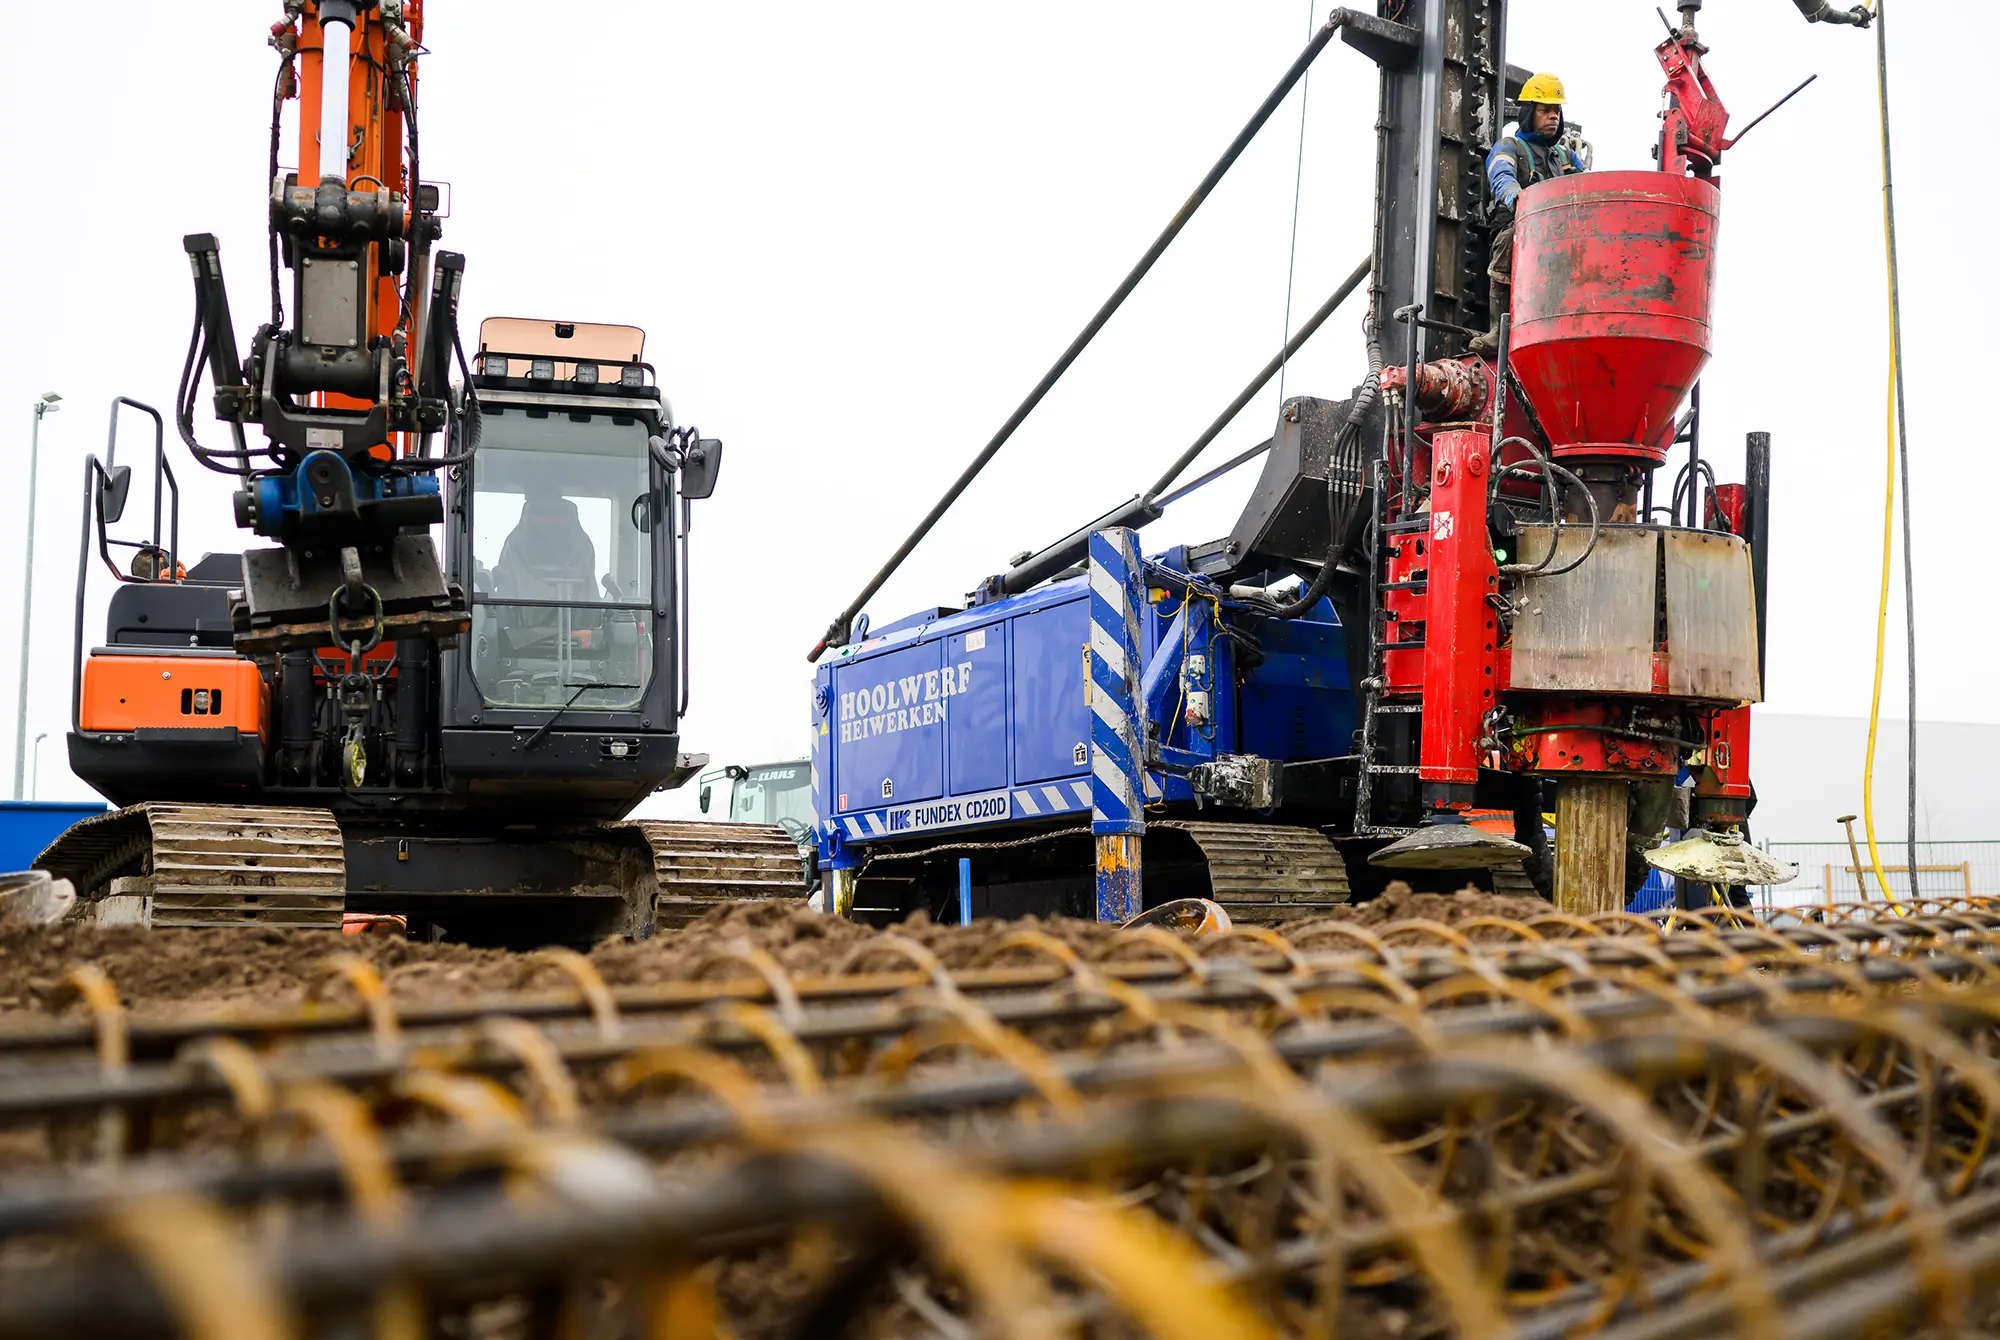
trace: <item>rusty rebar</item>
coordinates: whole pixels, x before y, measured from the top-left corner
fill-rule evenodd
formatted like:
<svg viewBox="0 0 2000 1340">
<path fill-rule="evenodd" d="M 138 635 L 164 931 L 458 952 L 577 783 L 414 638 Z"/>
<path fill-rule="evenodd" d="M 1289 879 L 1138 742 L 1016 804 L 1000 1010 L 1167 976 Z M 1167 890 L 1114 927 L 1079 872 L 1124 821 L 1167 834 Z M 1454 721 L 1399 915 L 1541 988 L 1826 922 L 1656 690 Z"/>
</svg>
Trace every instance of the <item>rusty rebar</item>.
<svg viewBox="0 0 2000 1340">
<path fill-rule="evenodd" d="M 673 1004 L 627 1010 L 631 994 L 585 991 L 561 1010 L 546 995 L 427 1018 L 349 964 L 345 986 L 367 1005 L 334 1030 L 258 1031 L 247 1020 L 209 1019 L 174 1060 L 127 1045 L 147 1028 L 93 981 L 94 1024 L 63 1043 L 0 1051 L 0 1114 L 43 1133 L 49 1155 L 39 1176 L 0 1179 L 0 1335 L 168 1334 L 250 1299 L 312 1324 L 358 1315 L 383 1336 L 480 1299 L 545 1299 L 550 1334 L 622 1334 L 726 1313 L 729 1272 L 757 1265 L 806 1318 L 961 1335 L 1042 1335 L 1116 1316 L 1144 1333 L 1312 1334 L 1363 1327 L 1647 1335 L 1850 1334 L 1885 1325 L 1949 1327 L 2000 1302 L 2000 1069 L 2000 915 L 1979 900 L 1952 900 L 1881 920 L 1856 909 L 1780 930 L 1728 909 L 1650 924 L 1624 915 L 1304 927 L 1203 945 L 1149 940 L 1145 965 L 1093 962 L 1042 932 L 1004 932 L 978 961 L 1026 955 L 1033 965 L 946 972 L 925 950 L 881 942 L 916 968 L 827 987 L 735 950 L 714 965 L 754 975 L 647 998 Z M 160 1214 L 198 1241 L 233 1243 L 213 1270 L 190 1270 L 153 1225 Z M 9 1271 L 13 1251 L 54 1244 L 56 1259 Z"/>
</svg>

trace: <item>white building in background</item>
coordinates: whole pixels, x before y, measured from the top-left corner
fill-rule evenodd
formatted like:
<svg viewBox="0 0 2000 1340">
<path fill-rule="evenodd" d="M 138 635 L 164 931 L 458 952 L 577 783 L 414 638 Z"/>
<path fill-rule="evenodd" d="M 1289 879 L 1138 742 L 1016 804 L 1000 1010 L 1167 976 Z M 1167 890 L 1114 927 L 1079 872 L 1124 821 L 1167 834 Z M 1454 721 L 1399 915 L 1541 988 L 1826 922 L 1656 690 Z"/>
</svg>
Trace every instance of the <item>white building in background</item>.
<svg viewBox="0 0 2000 1340">
<path fill-rule="evenodd" d="M 1750 829 L 1760 842 L 1845 842 L 1838 817 L 1861 813 L 1867 719 L 1784 715 L 1757 710 L 1752 715 L 1752 773 L 1759 800 Z M 2000 840 L 2000 724 L 1918 722 L 1919 803 L 1915 837 L 1928 842 Z M 1874 778 L 1874 817 L 1878 841 L 1907 837 L 1907 721 L 1884 719 L 1879 725 Z"/>
<path fill-rule="evenodd" d="M 1874 776 L 1875 835 L 1885 880 L 1875 879 L 1862 821 L 1854 822 L 1859 861 L 1850 852 L 1840 816 L 1861 813 L 1867 726 L 1866 719 L 1757 713 L 1752 726 L 1753 774 L 1759 802 L 1750 822 L 1753 836 L 1775 855 L 1800 867 L 1796 880 L 1759 892 L 1765 908 L 1881 899 L 1883 881 L 1897 898 L 1909 893 L 1907 721 L 1883 720 L 1878 731 Z M 1925 896 L 2000 895 L 2000 724 L 1918 722 L 1917 889 Z"/>
</svg>

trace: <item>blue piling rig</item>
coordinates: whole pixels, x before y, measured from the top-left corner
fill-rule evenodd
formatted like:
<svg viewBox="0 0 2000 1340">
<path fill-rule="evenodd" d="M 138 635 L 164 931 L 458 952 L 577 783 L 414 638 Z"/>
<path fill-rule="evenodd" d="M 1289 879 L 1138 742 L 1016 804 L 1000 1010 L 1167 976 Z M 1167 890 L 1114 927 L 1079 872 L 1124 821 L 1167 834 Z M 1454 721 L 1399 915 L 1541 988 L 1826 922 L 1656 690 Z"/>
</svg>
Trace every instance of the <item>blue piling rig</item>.
<svg viewBox="0 0 2000 1340">
<path fill-rule="evenodd" d="M 1433 566 L 1446 579 L 1483 565 L 1556 500 L 1555 470 L 1541 472 L 1547 500 L 1497 492 L 1488 527 L 1458 531 L 1459 554 L 1430 540 L 1428 432 L 1487 419 L 1495 455 L 1524 443 L 1545 461 L 1557 447 L 1510 357 L 1506 288 L 1485 281 L 1504 219 L 1489 209 L 1485 176 L 1453 165 L 1482 162 L 1504 135 L 1530 71 L 1508 61 L 1505 0 L 1402 0 L 1393 16 L 1336 6 L 1148 248 L 985 445 L 818 639 L 814 730 L 820 853 L 838 911 L 942 913 L 956 859 L 972 861 L 975 909 L 987 915 L 1056 912 L 1118 920 L 1173 898 L 1206 893 L 1265 922 L 1312 914 L 1326 903 L 1381 890 L 1393 873 L 1422 887 L 1549 894 L 1548 778 L 1499 758 L 1505 722 L 1472 709 L 1451 714 L 1460 762 L 1443 764 L 1425 754 L 1425 695 L 1391 685 L 1387 648 L 1419 654 L 1436 631 L 1439 662 L 1460 669 L 1452 631 L 1427 614 Z M 927 611 L 870 634 L 861 613 L 1098 336 L 1334 38 L 1379 68 L 1372 251 L 1153 484 L 984 582 L 963 609 Z M 1288 398 L 1271 437 L 1183 484 L 1182 477 L 1347 299 L 1366 285 L 1366 376 L 1347 399 Z M 1262 455 L 1262 475 L 1229 535 L 1152 555 L 1138 566 L 1139 603 L 1120 607 L 1134 531 L 1160 520 L 1172 502 Z M 1669 63 L 1668 131 L 1659 165 L 1722 149 L 1725 114 L 1694 66 Z M 1626 884 L 1653 838 L 1657 787 L 1629 808 Z M 1660 52 L 1698 53 L 1697 0 L 1676 0 L 1683 22 Z M 1867 26 L 1869 11 L 1794 0 L 1810 20 Z M 1758 564 L 1767 505 L 1760 486 L 1746 509 Z M 1517 841 L 1462 818 L 1473 810 L 1511 816 Z M 1683 422 L 1693 477 L 1702 471 L 1698 413 Z M 1470 355 L 1490 330 L 1500 344 L 1491 363 Z M 1509 604 L 1484 626 L 1509 637 Z M 1306 583 L 1294 598 L 1273 597 L 1286 577 Z M 1341 138 L 1343 157 L 1366 140 Z"/>
</svg>

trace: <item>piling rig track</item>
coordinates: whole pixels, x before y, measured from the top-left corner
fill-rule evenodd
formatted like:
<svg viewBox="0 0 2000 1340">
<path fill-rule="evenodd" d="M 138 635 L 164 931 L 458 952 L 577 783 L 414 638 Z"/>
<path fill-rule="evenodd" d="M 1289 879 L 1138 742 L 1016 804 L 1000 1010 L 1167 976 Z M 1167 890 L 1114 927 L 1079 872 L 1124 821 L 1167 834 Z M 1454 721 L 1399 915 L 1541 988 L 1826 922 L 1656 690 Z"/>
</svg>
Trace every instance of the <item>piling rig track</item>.
<svg viewBox="0 0 2000 1340">
<path fill-rule="evenodd" d="M 1322 921 L 1199 944 L 1150 935 L 1139 960 L 1088 959 L 1040 930 L 996 935 L 981 967 L 948 973 L 921 946 L 893 935 L 868 942 L 833 976 L 795 979 L 747 945 L 717 956 L 727 979 L 612 993 L 569 958 L 575 992 L 431 1011 L 397 1007 L 357 959 L 339 969 L 367 1008 L 289 1032 L 278 1015 L 129 1029 L 108 979 L 74 974 L 97 1023 L 0 1034 L 0 1116 L 93 1177 L 38 1175 L 0 1183 L 0 1264 L 36 1251 L 36 1265 L 0 1274 L 0 1335 L 165 1334 L 226 1313 L 275 1335 L 363 1316 L 379 1334 L 415 1334 L 478 1298 L 527 1299 L 528 1334 L 713 1334 L 720 1315 L 742 1336 L 808 1331 L 860 1311 L 865 1334 L 1028 1335 L 1128 1321 L 1155 1335 L 1366 1334 L 1852 1335 L 1990 1319 L 2000 1301 L 2000 905 L 1955 899 L 1776 930 L 1734 913 L 1675 919 L 1666 930 L 1629 916 L 1355 926 Z"/>
<path fill-rule="evenodd" d="M 1160 820 L 1148 827 L 1185 832 L 1205 858 L 1212 899 L 1221 904 L 1235 921 L 1246 924 L 1278 924 L 1301 919 L 1325 916 L 1332 907 L 1350 901 L 1349 878 L 1342 853 L 1321 830 L 1297 826 Z"/>
</svg>

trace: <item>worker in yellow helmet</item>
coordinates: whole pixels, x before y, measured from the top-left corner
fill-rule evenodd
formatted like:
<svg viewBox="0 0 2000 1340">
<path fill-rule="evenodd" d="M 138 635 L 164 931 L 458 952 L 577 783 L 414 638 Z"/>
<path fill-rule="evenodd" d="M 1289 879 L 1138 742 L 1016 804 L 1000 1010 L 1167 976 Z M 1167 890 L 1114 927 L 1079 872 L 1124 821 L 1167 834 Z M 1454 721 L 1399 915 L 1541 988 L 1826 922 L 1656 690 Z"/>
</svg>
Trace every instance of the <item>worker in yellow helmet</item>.
<svg viewBox="0 0 2000 1340">
<path fill-rule="evenodd" d="M 1515 204 L 1522 190 L 1543 180 L 1584 170 L 1584 163 L 1563 144 L 1565 91 L 1558 76 L 1540 72 L 1525 82 L 1519 95 L 1520 119 L 1514 134 L 1503 137 L 1486 157 L 1486 172 L 1490 195 L 1488 218 L 1494 230 L 1489 271 L 1493 329 L 1471 342 L 1472 353 L 1490 357 L 1497 352 L 1499 319 L 1510 306 Z"/>
</svg>

